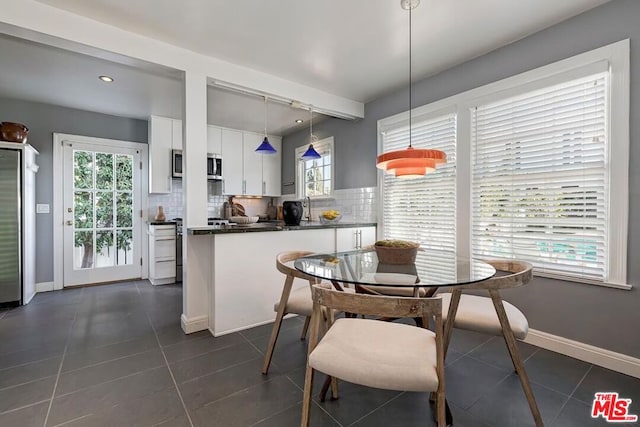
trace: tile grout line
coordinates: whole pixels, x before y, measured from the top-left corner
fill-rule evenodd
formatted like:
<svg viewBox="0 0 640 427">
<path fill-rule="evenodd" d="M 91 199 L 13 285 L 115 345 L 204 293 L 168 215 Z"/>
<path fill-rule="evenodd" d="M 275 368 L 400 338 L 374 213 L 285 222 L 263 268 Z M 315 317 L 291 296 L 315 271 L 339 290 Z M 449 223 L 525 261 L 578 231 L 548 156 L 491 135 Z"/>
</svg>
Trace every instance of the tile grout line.
<svg viewBox="0 0 640 427">
<path fill-rule="evenodd" d="M 341 427 L 343 427 L 343 424 L 333 417 L 333 415 L 328 412 L 325 408 L 313 399 L 313 392 L 312 394 L 311 403 L 321 410 L 323 412 L 328 416 Z M 297 384 L 287 375 L 289 374 L 283 374 L 285 378 L 291 382 L 294 386 L 304 393 L 304 389 L 302 388 Z M 302 403 L 302 400 L 301 402 L 298 403 Z"/>
<path fill-rule="evenodd" d="M 556 415 L 550 424 L 551 426 L 555 425 L 555 423 L 560 416 L 560 415 L 567 405 L 572 398 L 573 395 L 582 383 L 586 377 L 593 368 L 594 364 L 591 364 L 585 373 L 577 384 L 568 396 L 567 400 L 565 401 L 558 411 Z"/>
<path fill-rule="evenodd" d="M 188 420 L 191 427 L 194 427 L 193 421 L 189 412 L 187 408 L 183 397 L 180 391 L 173 372 L 172 371 L 165 353 L 160 341 L 155 327 L 152 322 L 150 317 L 147 311 L 143 307 L 143 310 L 151 327 L 153 331 L 158 345 L 173 383 L 177 394 L 179 398 L 186 416 Z M 135 285 L 138 295 L 141 296 L 140 290 L 136 281 Z"/>
<path fill-rule="evenodd" d="M 68 348 L 71 335 L 76 322 L 78 311 L 84 295 L 85 289 L 83 287 L 80 296 L 80 302 L 77 306 L 75 311 L 74 316 L 68 331 L 67 338 L 64 349 L 61 359 L 56 379 L 51 396 L 49 404 L 43 424 L 43 427 L 46 427 L 50 414 L 55 396 L 60 378 L 63 365 Z"/>
<path fill-rule="evenodd" d="M 374 413 L 385 406 L 401 397 L 402 395 L 406 394 L 406 391 L 402 391 L 397 395 L 380 405 L 371 411 L 367 413 L 350 424 L 348 425 L 350 426 L 354 425 L 365 418 Z"/>
</svg>

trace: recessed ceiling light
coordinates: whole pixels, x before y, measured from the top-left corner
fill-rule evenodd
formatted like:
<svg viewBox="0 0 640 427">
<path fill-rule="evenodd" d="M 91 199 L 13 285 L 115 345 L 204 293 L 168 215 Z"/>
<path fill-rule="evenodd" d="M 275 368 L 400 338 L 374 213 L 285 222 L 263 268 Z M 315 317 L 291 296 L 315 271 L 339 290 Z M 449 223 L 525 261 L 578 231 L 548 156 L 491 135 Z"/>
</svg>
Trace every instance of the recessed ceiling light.
<svg viewBox="0 0 640 427">
<path fill-rule="evenodd" d="M 99 76 L 99 79 L 104 82 L 108 82 L 109 83 L 114 81 L 115 80 L 111 77 L 106 75 L 103 75 Z"/>
<path fill-rule="evenodd" d="M 295 123 L 303 123 L 303 120 L 301 119 L 297 119 L 296 118 Z"/>
</svg>

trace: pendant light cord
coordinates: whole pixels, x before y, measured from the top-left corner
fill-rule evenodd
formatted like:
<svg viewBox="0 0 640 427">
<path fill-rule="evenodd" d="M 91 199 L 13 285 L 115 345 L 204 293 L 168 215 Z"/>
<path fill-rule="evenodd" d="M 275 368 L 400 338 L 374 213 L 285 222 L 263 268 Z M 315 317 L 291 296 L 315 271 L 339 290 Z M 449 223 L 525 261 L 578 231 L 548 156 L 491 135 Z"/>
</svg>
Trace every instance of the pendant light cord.
<svg viewBox="0 0 640 427">
<path fill-rule="evenodd" d="M 312 106 L 309 107 L 310 115 L 310 144 L 314 143 L 313 142 L 313 121 L 312 110 Z"/>
<path fill-rule="evenodd" d="M 265 139 L 267 136 L 267 98 L 265 95 L 264 100 L 265 107 L 264 110 L 264 133 Z"/>
<path fill-rule="evenodd" d="M 411 4 L 409 7 L 409 148 L 412 148 L 412 18 L 412 8 Z"/>
</svg>

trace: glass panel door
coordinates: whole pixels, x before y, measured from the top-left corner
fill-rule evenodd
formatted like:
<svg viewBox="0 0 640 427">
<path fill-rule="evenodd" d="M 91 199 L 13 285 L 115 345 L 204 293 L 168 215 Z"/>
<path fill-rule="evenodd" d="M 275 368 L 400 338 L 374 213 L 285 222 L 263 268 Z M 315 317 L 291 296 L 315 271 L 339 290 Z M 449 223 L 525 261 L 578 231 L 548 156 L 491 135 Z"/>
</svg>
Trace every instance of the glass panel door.
<svg viewBox="0 0 640 427">
<path fill-rule="evenodd" d="M 119 150 L 109 147 L 98 150 L 92 145 L 76 143 L 65 143 L 65 196 L 66 235 L 70 235 L 71 242 L 65 244 L 65 268 L 65 285 L 101 282 L 137 277 L 141 275 L 140 263 L 134 261 L 140 258 L 140 217 L 133 214 L 139 209 L 139 170 L 133 167 L 138 162 L 139 154 L 136 150 Z"/>
</svg>

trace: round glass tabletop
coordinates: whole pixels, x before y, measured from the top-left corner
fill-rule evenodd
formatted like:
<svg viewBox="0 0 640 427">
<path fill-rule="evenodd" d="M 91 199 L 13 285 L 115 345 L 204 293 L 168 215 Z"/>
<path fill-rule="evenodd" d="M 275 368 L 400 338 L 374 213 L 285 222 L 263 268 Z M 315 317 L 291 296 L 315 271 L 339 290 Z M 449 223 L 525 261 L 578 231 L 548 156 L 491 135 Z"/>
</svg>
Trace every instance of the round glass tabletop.
<svg viewBox="0 0 640 427">
<path fill-rule="evenodd" d="M 354 251 L 320 254 L 315 254 L 297 259 L 294 264 L 295 268 L 309 275 L 326 280 L 370 286 L 425 287 L 434 287 L 463 285 L 488 279 L 495 275 L 496 271 L 490 264 L 482 261 L 460 257 L 452 252 L 428 250 L 419 250 L 414 264 L 399 265 L 379 263 L 375 250 L 371 249 L 364 249 Z"/>
</svg>

